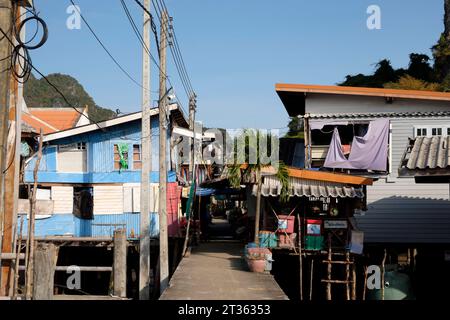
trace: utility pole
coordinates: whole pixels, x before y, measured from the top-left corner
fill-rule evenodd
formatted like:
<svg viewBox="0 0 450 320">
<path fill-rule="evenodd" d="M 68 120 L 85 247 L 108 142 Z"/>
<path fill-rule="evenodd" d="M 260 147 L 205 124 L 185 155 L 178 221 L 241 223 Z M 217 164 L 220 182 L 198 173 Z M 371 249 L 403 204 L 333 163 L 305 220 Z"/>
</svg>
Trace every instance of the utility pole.
<svg viewBox="0 0 450 320">
<path fill-rule="evenodd" d="M 11 72 L 10 67 L 10 57 L 12 50 L 11 44 L 7 38 L 12 39 L 12 0 L 0 0 L 0 27 L 2 31 L 0 34 L 0 105 L 0 271 L 0 295 L 6 295 L 7 275 L 10 268 L 3 268 L 3 263 L 1 257 L 3 250 L 3 240 L 5 221 L 5 170 L 7 167 L 7 147 L 9 115 L 9 102 Z"/>
<path fill-rule="evenodd" d="M 161 20 L 160 43 L 160 71 L 159 94 L 159 178 L 159 235 L 160 251 L 159 255 L 160 261 L 160 293 L 162 294 L 168 286 L 169 280 L 168 242 L 167 221 L 167 172 L 166 155 L 167 135 L 166 112 L 167 108 L 166 89 L 166 67 L 167 31 L 168 16 L 167 12 L 163 10 Z"/>
<path fill-rule="evenodd" d="M 142 163 L 141 178 L 140 201 L 140 253 L 139 300 L 150 300 L 150 220 L 149 216 L 150 208 L 150 189 L 151 159 L 151 137 L 152 133 L 151 126 L 150 97 L 150 57 L 146 50 L 145 46 L 150 50 L 150 31 L 151 19 L 149 14 L 144 9 L 143 38 L 145 45 L 143 48 L 143 65 L 142 84 L 143 88 L 142 93 L 142 121 L 141 136 L 142 142 L 141 149 Z M 150 13 L 150 0 L 144 0 L 144 6 Z"/>
<path fill-rule="evenodd" d="M 194 161 L 195 159 L 194 151 L 195 138 L 195 134 L 194 130 L 195 126 L 195 122 L 196 102 L 196 97 L 195 93 L 192 93 L 189 100 L 189 128 L 194 134 L 194 138 L 190 139 L 190 146 L 191 148 L 189 166 L 189 172 L 191 180 L 195 177 L 193 173 L 195 169 Z"/>
</svg>

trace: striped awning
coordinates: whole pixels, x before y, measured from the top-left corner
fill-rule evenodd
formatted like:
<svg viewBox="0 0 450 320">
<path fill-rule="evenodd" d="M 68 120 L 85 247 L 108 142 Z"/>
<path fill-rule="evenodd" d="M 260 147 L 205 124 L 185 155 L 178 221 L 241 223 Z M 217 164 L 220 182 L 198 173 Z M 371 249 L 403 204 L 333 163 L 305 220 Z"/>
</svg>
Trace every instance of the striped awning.
<svg viewBox="0 0 450 320">
<path fill-rule="evenodd" d="M 314 197 L 353 198 L 364 198 L 364 193 L 362 187 L 356 187 L 338 183 L 313 180 L 302 179 L 291 177 L 290 179 L 290 196 L 299 196 Z M 262 185 L 262 195 L 266 197 L 271 196 L 275 197 L 280 195 L 282 186 L 279 180 L 274 176 L 265 176 Z M 253 185 L 252 193 L 256 196 L 257 190 L 257 185 Z"/>
</svg>

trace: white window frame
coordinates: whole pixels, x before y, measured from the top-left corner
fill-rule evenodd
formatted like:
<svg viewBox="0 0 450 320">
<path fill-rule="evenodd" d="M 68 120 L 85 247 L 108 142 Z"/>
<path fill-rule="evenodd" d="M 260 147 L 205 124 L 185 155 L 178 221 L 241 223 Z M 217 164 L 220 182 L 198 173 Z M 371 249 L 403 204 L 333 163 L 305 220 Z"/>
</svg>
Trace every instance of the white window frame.
<svg viewBox="0 0 450 320">
<path fill-rule="evenodd" d="M 448 136 L 449 134 L 450 126 L 448 125 L 421 125 L 417 126 L 414 126 L 414 138 L 421 137 L 431 137 L 435 136 L 432 133 L 433 129 L 441 129 L 441 135 L 437 135 L 440 136 Z M 427 134 L 425 135 L 417 135 L 417 130 L 419 130 L 420 129 L 425 129 L 427 130 Z"/>
</svg>

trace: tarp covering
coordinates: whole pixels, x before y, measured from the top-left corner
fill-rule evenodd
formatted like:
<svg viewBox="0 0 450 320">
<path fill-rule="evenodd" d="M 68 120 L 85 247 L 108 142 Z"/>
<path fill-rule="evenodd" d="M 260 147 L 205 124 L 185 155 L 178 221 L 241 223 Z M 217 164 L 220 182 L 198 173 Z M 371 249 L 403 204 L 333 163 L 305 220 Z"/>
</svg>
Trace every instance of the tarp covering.
<svg viewBox="0 0 450 320">
<path fill-rule="evenodd" d="M 327 197 L 342 198 L 346 197 L 353 198 L 364 198 L 364 193 L 362 189 L 338 183 L 301 179 L 292 177 L 288 179 L 290 187 L 289 192 L 290 196 L 323 197 Z M 276 176 L 265 176 L 263 182 L 261 191 L 263 196 L 280 196 L 282 185 Z M 257 186 L 253 185 L 252 194 L 256 196 Z"/>
<path fill-rule="evenodd" d="M 344 154 L 339 133 L 337 128 L 334 129 L 333 135 L 325 162 L 323 167 L 331 168 L 354 169 L 386 171 L 387 169 L 388 142 L 389 132 L 389 119 L 381 119 L 370 122 L 367 133 L 363 136 L 354 136 L 350 154 L 347 160 Z"/>
</svg>

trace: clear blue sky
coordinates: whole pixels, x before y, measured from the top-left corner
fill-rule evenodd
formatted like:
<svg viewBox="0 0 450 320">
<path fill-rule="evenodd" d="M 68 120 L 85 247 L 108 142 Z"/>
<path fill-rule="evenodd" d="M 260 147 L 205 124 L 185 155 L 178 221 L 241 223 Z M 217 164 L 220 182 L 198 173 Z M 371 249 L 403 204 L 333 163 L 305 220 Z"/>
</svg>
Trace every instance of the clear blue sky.
<svg viewBox="0 0 450 320">
<path fill-rule="evenodd" d="M 208 127 L 241 128 L 281 128 L 287 125 L 288 117 L 274 89 L 275 82 L 291 83 L 332 84 L 342 81 L 347 74 L 370 73 L 379 59 L 389 58 L 394 67 L 405 67 L 408 62 L 408 54 L 412 52 L 431 54 L 430 47 L 434 45 L 443 29 L 443 0 L 399 0 L 344 0 L 279 0 L 166 0 L 191 79 L 198 96 L 198 118 Z M 46 74 L 58 72 L 76 77 L 99 105 L 128 112 L 140 110 L 142 91 L 117 69 L 92 37 L 85 25 L 79 30 L 67 30 L 66 25 L 68 0 L 35 0 L 35 4 L 49 27 L 49 39 L 45 46 L 32 52 L 33 63 Z M 128 23 L 119 0 L 76 0 L 85 16 L 109 49 L 125 68 L 140 82 L 142 50 Z M 368 30 L 366 26 L 367 7 L 373 3 L 381 7 L 382 30 Z M 170 59 L 169 74 L 173 80 L 177 93 L 186 108 L 187 100 Z M 132 0 L 126 0 L 136 21 L 141 22 L 142 13 Z M 156 79 L 158 70 L 152 67 L 152 78 Z M 151 90 L 158 90 L 156 81 Z"/>
</svg>

